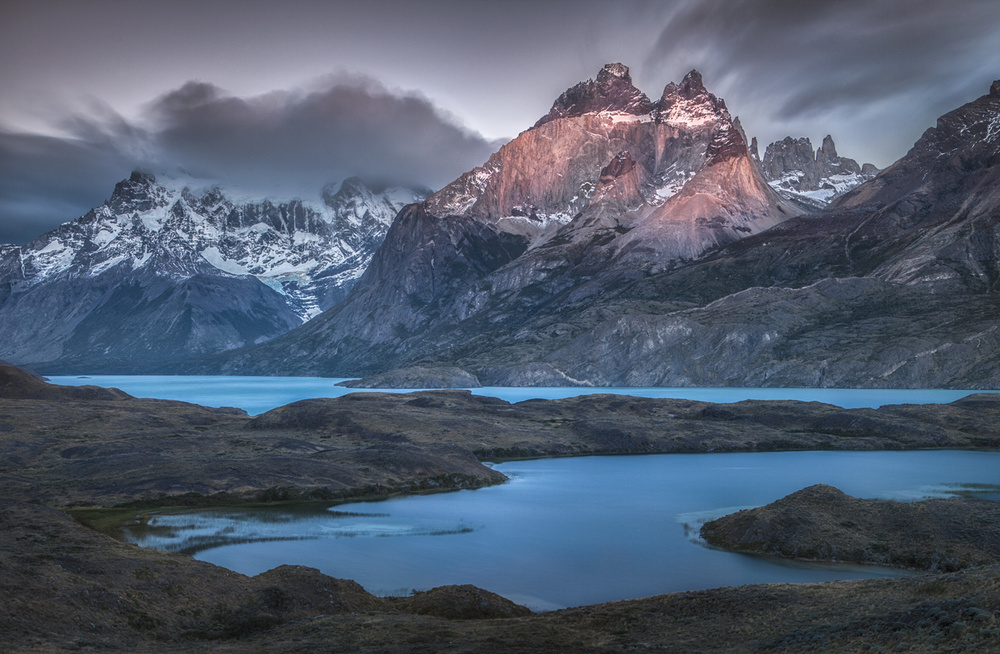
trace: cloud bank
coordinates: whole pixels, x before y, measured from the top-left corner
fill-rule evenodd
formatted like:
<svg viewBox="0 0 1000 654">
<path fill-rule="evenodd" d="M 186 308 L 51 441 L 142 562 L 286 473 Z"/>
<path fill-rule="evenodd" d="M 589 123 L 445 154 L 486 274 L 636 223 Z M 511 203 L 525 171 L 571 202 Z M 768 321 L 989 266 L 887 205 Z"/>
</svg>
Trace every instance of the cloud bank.
<svg viewBox="0 0 1000 654">
<path fill-rule="evenodd" d="M 384 183 L 440 187 L 468 169 L 484 162 L 498 145 L 462 127 L 458 121 L 418 94 L 391 91 L 369 78 L 339 76 L 307 90 L 276 92 L 252 98 L 236 97 L 209 83 L 192 81 L 151 101 L 142 120 L 132 124 L 108 108 L 95 104 L 89 112 L 64 118 L 60 126 L 68 136 L 63 138 L 0 131 L 0 243 L 23 243 L 58 224 L 75 218 L 104 200 L 116 182 L 136 167 L 162 174 L 184 174 L 261 196 L 317 198 L 322 185 L 353 174 Z"/>
</svg>

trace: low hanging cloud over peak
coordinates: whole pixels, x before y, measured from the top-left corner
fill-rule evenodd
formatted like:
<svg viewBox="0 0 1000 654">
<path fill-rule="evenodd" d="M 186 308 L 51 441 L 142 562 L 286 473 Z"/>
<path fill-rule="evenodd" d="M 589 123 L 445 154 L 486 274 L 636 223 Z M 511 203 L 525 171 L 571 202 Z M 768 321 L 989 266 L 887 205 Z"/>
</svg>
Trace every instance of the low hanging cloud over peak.
<svg viewBox="0 0 1000 654">
<path fill-rule="evenodd" d="M 367 77 L 335 76 L 304 90 L 274 92 L 250 98 L 237 97 L 210 83 L 193 80 L 151 101 L 140 119 L 130 123 L 107 107 L 95 106 L 87 113 L 64 117 L 59 126 L 72 136 L 63 138 L 0 131 L 0 242 L 22 243 L 67 220 L 74 219 L 104 199 L 117 181 L 136 167 L 159 173 L 184 173 L 262 197 L 317 197 L 324 183 L 355 174 L 378 182 L 438 188 L 474 166 L 482 164 L 498 145 L 469 130 L 419 94 L 393 91 Z"/>
<path fill-rule="evenodd" d="M 329 86 L 307 92 L 276 92 L 253 98 L 236 98 L 209 84 L 192 82 L 157 99 L 150 107 L 150 116 L 157 122 L 156 137 L 165 161 L 207 175 L 218 175 L 231 182 L 302 192 L 314 191 L 331 179 L 351 174 L 435 187 L 445 184 L 469 168 L 483 163 L 495 146 L 461 126 L 420 95 L 393 93 L 368 78 L 339 78 Z"/>
</svg>

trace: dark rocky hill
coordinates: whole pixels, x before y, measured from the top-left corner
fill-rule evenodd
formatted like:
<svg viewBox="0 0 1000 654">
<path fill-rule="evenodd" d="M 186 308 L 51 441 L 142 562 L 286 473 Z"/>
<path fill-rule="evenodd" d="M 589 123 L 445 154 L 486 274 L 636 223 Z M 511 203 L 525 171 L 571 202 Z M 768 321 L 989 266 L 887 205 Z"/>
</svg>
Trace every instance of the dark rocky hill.
<svg viewBox="0 0 1000 654">
<path fill-rule="evenodd" d="M 933 499 L 911 503 L 853 498 L 830 486 L 816 484 L 763 507 L 741 511 L 705 524 L 700 534 L 711 545 L 740 551 L 802 559 L 848 562 L 894 566 L 936 571 L 949 571 L 995 563 L 1000 559 L 1000 502 L 974 499 Z"/>
<path fill-rule="evenodd" d="M 34 400 L 113 400 L 132 399 L 129 395 L 118 389 L 87 385 L 70 387 L 50 384 L 40 377 L 22 368 L 0 361 L 0 399 L 15 400 L 29 399 Z"/>
</svg>

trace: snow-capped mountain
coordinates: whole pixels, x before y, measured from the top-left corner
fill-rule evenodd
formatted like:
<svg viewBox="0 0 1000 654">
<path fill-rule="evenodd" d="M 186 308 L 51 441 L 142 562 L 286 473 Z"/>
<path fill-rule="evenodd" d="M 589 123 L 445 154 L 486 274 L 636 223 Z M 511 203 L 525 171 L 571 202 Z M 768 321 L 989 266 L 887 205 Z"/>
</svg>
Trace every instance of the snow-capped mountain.
<svg viewBox="0 0 1000 654">
<path fill-rule="evenodd" d="M 759 162 L 762 173 L 770 185 L 784 197 L 799 202 L 808 207 L 821 208 L 827 206 L 831 201 L 876 176 L 880 170 L 868 162 L 860 166 L 854 159 L 839 156 L 831 135 L 826 135 L 820 148 L 814 151 L 809 139 L 787 137 L 781 141 L 773 142 L 766 147 L 764 157 Z"/>
<path fill-rule="evenodd" d="M 592 79 L 579 83 L 560 95 L 545 116 L 493 154 L 485 164 L 468 172 L 421 203 L 410 205 L 399 214 L 369 267 L 347 300 L 287 337 L 234 358 L 227 371 L 281 370 L 285 374 L 363 374 L 407 362 L 444 345 L 461 347 L 501 324 L 511 326 L 531 315 L 560 313 L 563 303 L 611 291 L 623 281 L 693 261 L 726 244 L 763 231 L 803 212 L 768 186 L 750 156 L 746 142 L 721 99 L 706 90 L 699 72 L 693 70 L 679 83 L 669 83 L 655 102 L 633 86 L 627 66 L 609 63 Z M 555 371 L 546 378 L 558 384 L 565 380 Z"/>
<path fill-rule="evenodd" d="M 427 193 L 416 189 L 373 187 L 354 177 L 326 187 L 317 202 L 233 199 L 217 187 L 197 189 L 189 180 L 156 180 L 151 174 L 137 172 L 117 184 L 109 200 L 77 220 L 66 223 L 23 247 L 5 246 L 0 250 L 0 328 L 5 332 L 0 357 L 27 364 L 46 364 L 98 356 L 153 360 L 228 349 L 272 338 L 310 319 L 344 298 L 366 267 L 397 212 L 407 204 L 421 200 Z M 138 325 L 124 334 L 121 326 L 155 310 L 158 323 Z M 48 324 L 42 329 L 23 329 L 42 307 Z M 178 326 L 181 319 L 196 323 L 167 339 L 166 332 Z M 170 297 L 181 315 L 170 315 Z M 190 315 L 196 305 L 202 320 Z M 168 342 L 173 351 L 161 351 Z M 201 286 L 192 294 L 192 284 Z"/>
</svg>

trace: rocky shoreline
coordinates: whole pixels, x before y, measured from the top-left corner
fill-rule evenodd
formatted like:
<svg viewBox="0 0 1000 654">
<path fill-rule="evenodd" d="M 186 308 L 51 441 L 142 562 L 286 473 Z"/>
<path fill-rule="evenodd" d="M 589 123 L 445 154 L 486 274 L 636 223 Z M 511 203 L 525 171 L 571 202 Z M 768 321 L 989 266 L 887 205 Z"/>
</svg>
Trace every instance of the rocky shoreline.
<svg viewBox="0 0 1000 654">
<path fill-rule="evenodd" d="M 905 651 L 995 651 L 1000 645 L 995 615 L 1000 609 L 1000 566 L 994 564 L 909 578 L 808 585 L 779 584 L 683 593 L 533 614 L 489 592 L 471 587 L 445 587 L 406 598 L 374 598 L 353 582 L 333 579 L 311 569 L 289 565 L 251 578 L 182 556 L 137 548 L 88 529 L 57 509 L 310 498 L 327 499 L 502 484 L 503 477 L 480 462 L 491 458 L 622 453 L 752 451 L 802 449 L 1000 448 L 1000 398 L 978 394 L 948 405 L 900 406 L 855 410 L 804 402 L 744 402 L 731 405 L 611 396 L 511 403 L 454 391 L 395 395 L 366 393 L 295 403 L 252 418 L 241 411 L 135 398 L 111 389 L 55 387 L 13 366 L 0 366 L 0 531 L 0 651 L 71 651 L 75 650 L 264 652 L 389 652 L 854 651 L 869 645 Z"/>
</svg>

